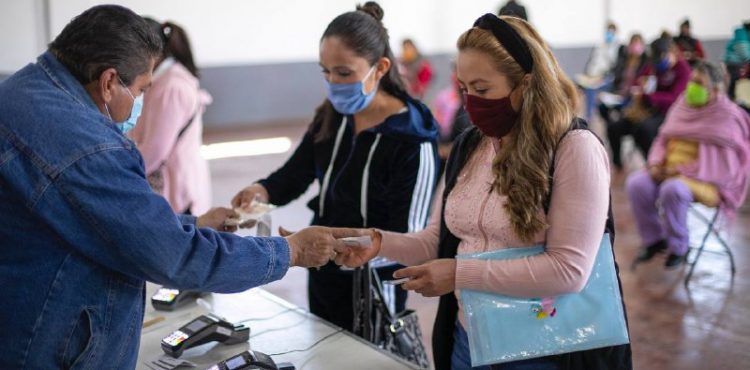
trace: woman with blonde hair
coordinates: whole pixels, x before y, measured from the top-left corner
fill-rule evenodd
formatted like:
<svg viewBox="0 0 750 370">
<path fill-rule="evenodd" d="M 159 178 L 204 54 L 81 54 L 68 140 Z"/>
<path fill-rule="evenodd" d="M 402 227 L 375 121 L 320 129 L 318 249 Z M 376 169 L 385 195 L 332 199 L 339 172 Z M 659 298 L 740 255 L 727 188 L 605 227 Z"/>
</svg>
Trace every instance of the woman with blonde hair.
<svg viewBox="0 0 750 370">
<path fill-rule="evenodd" d="M 587 282 L 605 230 L 613 235 L 609 198 L 609 163 L 605 149 L 596 136 L 586 129 L 585 121 L 575 118 L 578 103 L 575 86 L 563 72 L 545 42 L 527 22 L 516 18 L 486 14 L 458 39 L 457 75 L 463 90 L 465 105 L 474 127 L 458 138 L 446 166 L 445 191 L 428 227 L 420 232 L 405 234 L 373 230 L 374 248 L 342 250 L 336 258 L 336 263 L 357 266 L 379 254 L 411 266 L 395 272 L 394 277 L 410 279 L 402 287 L 425 295 L 441 297 L 433 334 L 433 350 L 436 369 L 471 369 L 463 308 L 457 298 L 463 288 L 519 297 L 548 297 L 579 292 Z M 482 369 L 627 369 L 632 368 L 629 344 L 475 368 Z M 545 244 L 545 253 L 521 259 L 499 260 L 455 259 L 457 255 L 531 245 Z"/>
</svg>

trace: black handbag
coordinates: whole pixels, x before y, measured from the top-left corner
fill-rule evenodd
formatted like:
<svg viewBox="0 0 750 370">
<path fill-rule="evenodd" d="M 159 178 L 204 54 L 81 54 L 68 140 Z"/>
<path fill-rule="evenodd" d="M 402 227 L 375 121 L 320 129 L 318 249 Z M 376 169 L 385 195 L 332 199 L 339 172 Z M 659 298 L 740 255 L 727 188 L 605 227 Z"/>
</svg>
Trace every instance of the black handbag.
<svg viewBox="0 0 750 370">
<path fill-rule="evenodd" d="M 414 310 L 407 309 L 393 316 L 387 306 L 378 274 L 367 264 L 355 270 L 354 279 L 355 318 L 354 327 L 355 333 L 381 348 L 423 369 L 429 369 L 430 365 L 422 337 L 422 333 L 417 314 Z"/>
</svg>

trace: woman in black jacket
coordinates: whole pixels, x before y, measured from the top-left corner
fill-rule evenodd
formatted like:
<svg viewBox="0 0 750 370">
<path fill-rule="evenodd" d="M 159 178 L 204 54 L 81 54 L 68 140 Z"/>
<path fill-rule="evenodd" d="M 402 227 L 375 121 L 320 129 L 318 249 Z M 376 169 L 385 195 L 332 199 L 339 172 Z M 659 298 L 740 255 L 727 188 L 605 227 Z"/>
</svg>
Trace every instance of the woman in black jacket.
<svg viewBox="0 0 750 370">
<path fill-rule="evenodd" d="M 234 207 L 246 207 L 256 196 L 275 205 L 285 205 L 303 194 L 316 179 L 320 186 L 320 193 L 307 204 L 314 213 L 312 225 L 362 227 L 372 227 L 401 232 L 419 231 L 425 226 L 437 175 L 437 126 L 428 108 L 405 92 L 397 71 L 393 67 L 394 57 L 389 45 L 387 32 L 381 22 L 383 11 L 375 2 L 369 2 L 355 11 L 342 14 L 331 22 L 322 36 L 320 47 L 320 61 L 329 97 L 317 110 L 312 123 L 293 155 L 283 166 L 266 178 L 240 191 L 231 202 Z M 330 263 L 319 270 L 309 269 L 308 293 L 311 312 L 350 331 L 353 327 L 352 272 L 340 269 L 335 263 Z M 394 263 L 387 264 L 376 271 L 384 281 L 392 279 L 392 272 L 400 267 Z M 407 293 L 397 287 L 395 303 L 397 313 L 404 309 Z"/>
</svg>

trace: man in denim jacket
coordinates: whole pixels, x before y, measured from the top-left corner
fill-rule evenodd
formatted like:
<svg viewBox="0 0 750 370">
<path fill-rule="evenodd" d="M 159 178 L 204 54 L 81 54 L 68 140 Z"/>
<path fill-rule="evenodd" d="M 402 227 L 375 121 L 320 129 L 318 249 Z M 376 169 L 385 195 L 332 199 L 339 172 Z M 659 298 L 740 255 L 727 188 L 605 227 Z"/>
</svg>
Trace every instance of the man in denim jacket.
<svg viewBox="0 0 750 370">
<path fill-rule="evenodd" d="M 120 6 L 97 6 L 72 20 L 41 57 L 0 84 L 0 287 L 0 369 L 133 369 L 136 361 L 144 307 L 145 280 L 181 289 L 232 293 L 262 285 L 283 277 L 289 266 L 318 266 L 327 262 L 343 244 L 335 238 L 361 235 L 357 230 L 310 228 L 286 238 L 244 238 L 199 226 L 220 226 L 233 211 L 218 209 L 200 218 L 175 215 L 166 201 L 151 190 L 145 178 L 143 162 L 134 144 L 122 135 L 137 118 L 140 99 L 150 83 L 154 60 L 161 50 L 161 41 L 141 17 Z"/>
</svg>

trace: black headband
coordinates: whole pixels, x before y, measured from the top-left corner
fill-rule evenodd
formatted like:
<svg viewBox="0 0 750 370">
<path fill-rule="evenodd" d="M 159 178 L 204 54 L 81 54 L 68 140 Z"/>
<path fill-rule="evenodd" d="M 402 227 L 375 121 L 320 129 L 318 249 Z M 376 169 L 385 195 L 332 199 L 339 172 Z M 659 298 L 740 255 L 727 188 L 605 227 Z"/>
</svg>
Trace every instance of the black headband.
<svg viewBox="0 0 750 370">
<path fill-rule="evenodd" d="M 515 29 L 505 21 L 493 14 L 487 13 L 476 20 L 473 26 L 479 28 L 490 31 L 511 56 L 523 69 L 527 73 L 531 72 L 533 65 L 533 60 L 528 46 Z"/>
</svg>

